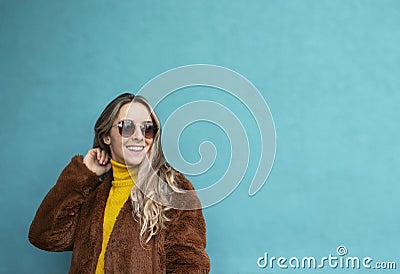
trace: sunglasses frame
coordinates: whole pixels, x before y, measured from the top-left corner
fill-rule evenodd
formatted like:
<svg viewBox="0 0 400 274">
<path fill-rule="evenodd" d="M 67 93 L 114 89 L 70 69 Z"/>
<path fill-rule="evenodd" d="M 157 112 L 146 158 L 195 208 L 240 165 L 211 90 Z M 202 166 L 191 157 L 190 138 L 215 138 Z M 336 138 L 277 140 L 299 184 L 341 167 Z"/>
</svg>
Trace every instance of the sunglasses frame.
<svg viewBox="0 0 400 274">
<path fill-rule="evenodd" d="M 135 124 L 133 120 L 128 119 L 124 119 L 113 125 L 117 127 L 118 129 L 119 134 L 123 137 L 127 138 L 132 136 L 135 132 L 137 128 L 137 126 L 139 126 L 142 134 L 146 139 L 154 139 L 155 136 L 158 130 L 157 126 L 152 122 L 136 123 Z M 125 123 L 128 122 L 132 124 L 133 125 L 133 129 L 131 134 L 124 134 L 124 123 Z M 148 134 L 152 134 L 153 135 L 148 135 Z"/>
</svg>

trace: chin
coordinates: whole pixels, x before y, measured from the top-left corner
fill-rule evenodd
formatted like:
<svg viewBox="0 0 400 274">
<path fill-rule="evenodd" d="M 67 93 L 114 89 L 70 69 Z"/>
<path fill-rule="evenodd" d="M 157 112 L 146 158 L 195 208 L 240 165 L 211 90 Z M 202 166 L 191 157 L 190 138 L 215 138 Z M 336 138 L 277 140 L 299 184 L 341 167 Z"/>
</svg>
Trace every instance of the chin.
<svg viewBox="0 0 400 274">
<path fill-rule="evenodd" d="M 136 167 L 140 165 L 145 159 L 146 156 L 148 152 L 148 148 L 145 148 L 141 153 L 137 153 L 137 154 L 127 151 L 124 154 L 124 159 L 125 163 L 127 166 Z"/>
<path fill-rule="evenodd" d="M 127 159 L 125 159 L 125 163 L 127 166 L 136 167 L 140 165 L 141 161 L 131 161 Z"/>
<path fill-rule="evenodd" d="M 127 158 L 123 159 L 125 160 L 125 164 L 128 166 L 132 166 L 135 167 L 139 166 L 142 162 L 144 157 L 140 158 L 136 158 L 132 159 Z"/>
</svg>

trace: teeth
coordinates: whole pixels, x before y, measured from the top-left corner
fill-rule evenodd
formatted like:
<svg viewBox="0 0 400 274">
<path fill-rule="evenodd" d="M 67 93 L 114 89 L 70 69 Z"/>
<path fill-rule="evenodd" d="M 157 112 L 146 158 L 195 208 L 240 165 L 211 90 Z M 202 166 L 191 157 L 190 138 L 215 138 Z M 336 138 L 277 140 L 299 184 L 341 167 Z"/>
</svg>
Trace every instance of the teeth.
<svg viewBox="0 0 400 274">
<path fill-rule="evenodd" d="M 144 148 L 144 146 L 127 146 L 127 149 L 130 151 L 142 151 Z"/>
</svg>

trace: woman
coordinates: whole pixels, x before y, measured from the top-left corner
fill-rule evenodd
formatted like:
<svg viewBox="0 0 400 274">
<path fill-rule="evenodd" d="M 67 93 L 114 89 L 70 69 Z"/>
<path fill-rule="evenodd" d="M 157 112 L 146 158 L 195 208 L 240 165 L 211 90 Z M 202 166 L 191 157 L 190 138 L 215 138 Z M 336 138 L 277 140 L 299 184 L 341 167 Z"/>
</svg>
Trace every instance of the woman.
<svg viewBox="0 0 400 274">
<path fill-rule="evenodd" d="M 62 172 L 56 183 L 43 200 L 30 227 L 29 239 L 32 244 L 39 248 L 50 251 L 58 251 L 73 250 L 69 273 L 208 273 L 210 268 L 209 257 L 205 251 L 206 241 L 205 223 L 201 209 L 185 210 L 171 208 L 169 195 L 174 192 L 194 189 L 191 183 L 181 174 L 175 170 L 166 162 L 161 147 L 160 122 L 149 104 L 143 97 L 125 93 L 116 98 L 107 106 L 98 119 L 95 125 L 94 145 L 85 156 L 75 156 Z M 192 201 L 199 202 L 195 196 Z"/>
</svg>

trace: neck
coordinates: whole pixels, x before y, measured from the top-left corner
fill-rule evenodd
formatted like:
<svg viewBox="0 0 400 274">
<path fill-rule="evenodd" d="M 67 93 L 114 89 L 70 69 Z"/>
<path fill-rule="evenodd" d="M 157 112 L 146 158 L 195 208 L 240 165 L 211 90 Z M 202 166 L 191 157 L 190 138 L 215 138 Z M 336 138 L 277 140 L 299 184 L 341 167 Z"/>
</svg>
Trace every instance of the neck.
<svg viewBox="0 0 400 274">
<path fill-rule="evenodd" d="M 133 182 L 137 180 L 138 168 L 136 167 L 129 167 L 129 168 L 124 164 L 118 162 L 111 159 L 110 161 L 112 166 L 114 181 L 133 181 Z"/>
</svg>

